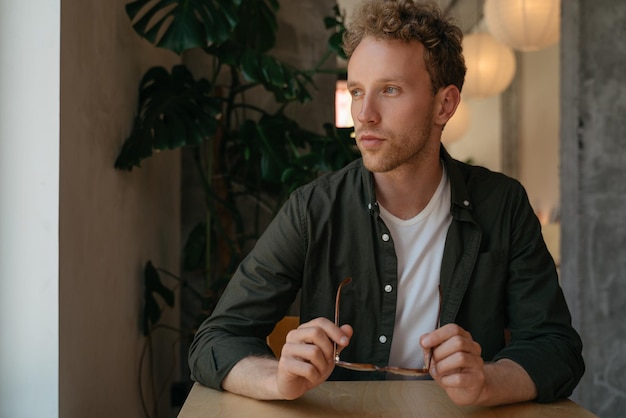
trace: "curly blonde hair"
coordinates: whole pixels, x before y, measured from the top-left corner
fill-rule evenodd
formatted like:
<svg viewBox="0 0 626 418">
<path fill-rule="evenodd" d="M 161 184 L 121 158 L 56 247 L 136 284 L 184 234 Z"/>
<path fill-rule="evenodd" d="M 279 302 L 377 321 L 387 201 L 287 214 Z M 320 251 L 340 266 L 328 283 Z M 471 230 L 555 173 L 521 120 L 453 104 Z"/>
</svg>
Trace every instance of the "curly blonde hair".
<svg viewBox="0 0 626 418">
<path fill-rule="evenodd" d="M 450 18 L 444 17 L 437 5 L 431 2 L 416 2 L 412 0 L 364 0 L 360 4 L 346 30 L 343 36 L 343 49 L 349 58 L 364 37 L 371 36 L 380 39 L 395 39 L 408 42 L 415 40 L 421 42 L 425 48 L 424 57 L 426 68 L 431 78 L 432 89 L 434 94 L 441 88 L 450 85 L 455 85 L 460 91 L 463 85 L 466 69 L 464 58 L 462 52 L 462 32 Z"/>
</svg>

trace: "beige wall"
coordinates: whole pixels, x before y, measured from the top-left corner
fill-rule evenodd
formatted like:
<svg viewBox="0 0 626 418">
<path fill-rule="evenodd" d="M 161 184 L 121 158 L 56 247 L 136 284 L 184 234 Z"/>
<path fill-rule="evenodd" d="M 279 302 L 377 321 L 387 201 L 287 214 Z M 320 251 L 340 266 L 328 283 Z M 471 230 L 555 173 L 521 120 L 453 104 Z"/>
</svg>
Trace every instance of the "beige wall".
<svg viewBox="0 0 626 418">
<path fill-rule="evenodd" d="M 100 1 L 65 0 L 62 5 L 61 54 L 60 259 L 60 417 L 143 417 L 139 394 L 138 375 L 140 355 L 145 339 L 141 336 L 140 317 L 143 286 L 141 273 L 145 260 L 152 259 L 156 264 L 177 272 L 179 268 L 179 195 L 180 165 L 178 152 L 165 152 L 143 163 L 141 168 L 128 172 L 115 171 L 113 164 L 122 144 L 129 132 L 136 105 L 138 81 L 149 66 L 163 64 L 169 67 L 179 59 L 172 54 L 158 51 L 134 34 L 124 11 L 126 0 Z M 159 360 L 165 371 L 174 357 L 169 343 L 162 343 L 163 358 Z"/>
<path fill-rule="evenodd" d="M 519 123 L 520 131 L 519 154 L 519 179 L 528 191 L 531 204 L 544 222 L 553 220 L 558 214 L 560 197 L 559 188 L 559 140 L 560 110 L 560 77 L 559 46 L 555 45 L 540 51 L 522 53 L 518 68 L 521 85 L 520 94 L 520 116 Z"/>
<path fill-rule="evenodd" d="M 502 139 L 500 95 L 486 98 L 476 99 L 464 97 L 461 99 L 466 103 L 470 121 L 465 135 L 456 141 L 446 146 L 447 149 L 452 156 L 462 161 L 469 161 L 473 164 L 483 166 L 495 171 L 501 171 L 501 149 Z"/>
<path fill-rule="evenodd" d="M 516 125 L 518 129 L 517 162 L 518 172 L 516 177 L 526 188 L 531 203 L 543 222 L 552 221 L 558 217 L 559 203 L 559 130 L 560 118 L 559 46 L 555 45 L 540 51 L 517 53 L 516 76 L 518 87 Z M 460 160 L 472 160 L 474 164 L 482 165 L 492 170 L 498 171 L 502 170 L 501 154 L 503 141 L 508 141 L 510 133 L 501 128 L 501 110 L 500 95 L 491 98 L 481 99 L 464 98 L 470 110 L 470 124 L 466 133 L 462 138 L 448 146 L 450 153 Z"/>
<path fill-rule="evenodd" d="M 333 15 L 334 0 L 308 0 L 306 1 L 282 1 L 278 16 L 279 23 L 275 51 L 276 56 L 287 63 L 303 69 L 313 69 L 324 55 L 327 50 L 327 41 L 332 32 L 324 28 L 324 18 Z M 337 76 L 333 74 L 317 74 L 314 78 L 315 86 L 308 89 L 313 97 L 312 101 L 302 105 L 295 104 L 287 108 L 287 115 L 295 119 L 304 128 L 316 132 L 323 132 L 323 123 L 334 122 L 334 98 Z M 323 68 L 335 69 L 337 60 L 332 57 L 324 62 Z M 306 15 L 306 19 L 301 18 Z"/>
<path fill-rule="evenodd" d="M 556 261 L 560 264 L 560 168 L 559 145 L 560 107 L 560 79 L 559 44 L 540 51 L 518 53 L 516 68 L 517 113 L 511 126 L 517 126 L 519 132 L 511 137 L 511 133 L 502 128 L 501 96 L 484 99 L 466 99 L 470 112 L 470 125 L 465 136 L 447 147 L 453 156 L 462 160 L 472 159 L 473 163 L 498 171 L 502 171 L 502 142 L 516 138 L 517 143 L 516 162 L 517 172 L 515 176 L 525 187 L 530 201 L 544 227 L 543 232 L 546 243 Z"/>
</svg>

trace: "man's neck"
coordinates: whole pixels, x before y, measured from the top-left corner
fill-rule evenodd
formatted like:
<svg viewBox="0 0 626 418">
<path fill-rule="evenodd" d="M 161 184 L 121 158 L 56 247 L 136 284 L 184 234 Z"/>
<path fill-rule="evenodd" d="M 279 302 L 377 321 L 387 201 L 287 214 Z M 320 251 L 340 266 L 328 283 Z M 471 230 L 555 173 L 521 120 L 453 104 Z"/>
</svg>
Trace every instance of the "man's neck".
<svg viewBox="0 0 626 418">
<path fill-rule="evenodd" d="M 424 161 L 417 165 L 409 166 L 407 165 L 386 173 L 374 173 L 374 177 L 377 201 L 389 212 L 400 219 L 410 219 L 422 211 L 428 204 L 440 184 L 443 171 L 441 162 L 438 158 L 432 161 Z"/>
</svg>

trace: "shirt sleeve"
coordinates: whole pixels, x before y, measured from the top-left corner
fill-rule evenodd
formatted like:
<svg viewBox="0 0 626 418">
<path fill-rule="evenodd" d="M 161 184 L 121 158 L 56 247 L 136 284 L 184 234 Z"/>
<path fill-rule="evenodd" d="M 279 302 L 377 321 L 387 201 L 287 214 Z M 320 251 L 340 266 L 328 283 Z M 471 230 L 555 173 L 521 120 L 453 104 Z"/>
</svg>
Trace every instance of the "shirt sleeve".
<svg viewBox="0 0 626 418">
<path fill-rule="evenodd" d="M 559 283 L 554 262 L 548 251 L 541 234 L 541 227 L 534 213 L 522 186 L 518 185 L 514 210 L 511 217 L 513 225 L 512 229 L 507 298 L 508 327 L 511 333 L 511 342 L 495 356 L 494 361 L 503 358 L 511 359 L 521 365 L 536 384 L 538 395 L 536 401 L 547 402 L 566 397 L 570 395 L 584 373 L 584 362 L 582 356 L 582 343 L 578 334 L 571 325 L 571 316 Z"/>
<path fill-rule="evenodd" d="M 292 195 L 282 208 L 233 275 L 211 316 L 202 323 L 194 337 L 189 354 L 189 363 L 192 379 L 211 388 L 220 389 L 223 380 L 235 364 L 242 359 L 249 356 L 274 356 L 266 343 L 266 338 L 276 324 L 284 315 L 295 299 L 301 285 L 302 269 L 306 247 L 297 197 Z"/>
</svg>

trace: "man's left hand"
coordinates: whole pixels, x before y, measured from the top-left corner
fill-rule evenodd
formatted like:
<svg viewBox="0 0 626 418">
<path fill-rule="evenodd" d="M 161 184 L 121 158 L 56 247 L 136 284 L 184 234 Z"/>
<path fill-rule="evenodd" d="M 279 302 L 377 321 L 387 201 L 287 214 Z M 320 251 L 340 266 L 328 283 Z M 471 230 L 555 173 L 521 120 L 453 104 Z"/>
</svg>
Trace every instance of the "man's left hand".
<svg viewBox="0 0 626 418">
<path fill-rule="evenodd" d="M 420 343 L 424 350 L 427 365 L 429 354 L 433 356 L 430 366 L 430 374 L 446 392 L 453 402 L 459 405 L 496 405 L 531 400 L 537 396 L 536 386 L 526 371 L 517 363 L 508 359 L 501 359 L 496 362 L 485 364 L 481 356 L 482 349 L 478 343 L 473 340 L 471 334 L 456 324 L 448 324 L 422 337 Z"/>
</svg>

